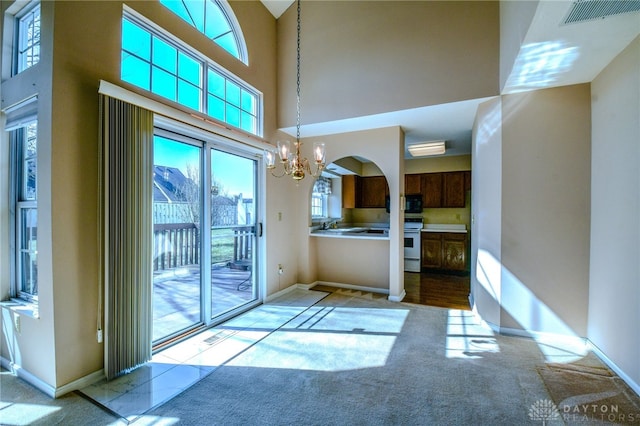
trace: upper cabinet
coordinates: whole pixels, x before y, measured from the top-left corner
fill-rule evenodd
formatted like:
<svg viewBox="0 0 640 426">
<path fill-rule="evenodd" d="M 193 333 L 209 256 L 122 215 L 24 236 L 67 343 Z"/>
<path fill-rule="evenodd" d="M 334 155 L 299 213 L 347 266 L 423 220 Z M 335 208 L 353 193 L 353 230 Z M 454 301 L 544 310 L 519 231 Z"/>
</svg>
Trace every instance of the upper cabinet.
<svg viewBox="0 0 640 426">
<path fill-rule="evenodd" d="M 384 176 L 369 176 L 365 177 L 354 175 L 344 175 L 342 178 L 342 196 L 343 208 L 385 208 L 385 199 L 389 192 L 388 182 Z"/>
<path fill-rule="evenodd" d="M 385 208 L 385 198 L 389 193 L 389 189 L 385 176 L 372 176 L 368 177 L 360 177 L 361 185 L 360 207 L 365 208 Z"/>
<path fill-rule="evenodd" d="M 422 175 L 422 186 L 423 208 L 435 208 L 442 207 L 442 173 L 427 173 Z"/>
<path fill-rule="evenodd" d="M 427 173 L 417 174 L 409 174 L 405 175 L 405 194 L 422 194 L 423 202 L 423 208 L 436 208 L 465 207 L 466 195 L 466 191 L 471 189 L 471 171 L 461 171 L 459 172 Z"/>
<path fill-rule="evenodd" d="M 422 186 L 421 181 L 422 179 L 420 174 L 406 174 L 405 177 L 405 194 L 409 195 L 416 194 L 422 194 Z"/>
<path fill-rule="evenodd" d="M 448 172 L 443 174 L 442 196 L 443 194 L 442 207 L 465 207 L 465 184 L 464 172 Z"/>
</svg>

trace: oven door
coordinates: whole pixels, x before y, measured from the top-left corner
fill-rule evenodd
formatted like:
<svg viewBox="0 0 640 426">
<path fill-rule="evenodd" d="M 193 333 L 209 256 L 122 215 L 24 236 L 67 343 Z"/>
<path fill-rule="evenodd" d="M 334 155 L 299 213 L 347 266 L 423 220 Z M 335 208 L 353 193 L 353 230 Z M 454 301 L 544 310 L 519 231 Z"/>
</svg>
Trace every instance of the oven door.
<svg viewBox="0 0 640 426">
<path fill-rule="evenodd" d="M 421 257 L 420 248 L 420 230 L 412 230 L 405 230 L 404 235 L 404 270 L 412 272 L 420 272 L 420 255 Z"/>
</svg>

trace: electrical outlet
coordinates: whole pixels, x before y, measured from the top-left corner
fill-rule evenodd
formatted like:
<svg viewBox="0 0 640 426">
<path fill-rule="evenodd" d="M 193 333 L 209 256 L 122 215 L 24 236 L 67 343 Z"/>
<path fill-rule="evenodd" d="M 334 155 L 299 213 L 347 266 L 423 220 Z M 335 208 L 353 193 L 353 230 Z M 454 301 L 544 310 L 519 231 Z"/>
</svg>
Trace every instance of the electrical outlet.
<svg viewBox="0 0 640 426">
<path fill-rule="evenodd" d="M 98 330 L 97 333 L 97 341 L 98 343 L 102 343 L 103 339 L 103 334 L 102 330 Z"/>
<path fill-rule="evenodd" d="M 281 275 L 283 274 L 283 268 L 282 264 L 278 264 L 278 274 Z"/>
<path fill-rule="evenodd" d="M 21 319 L 20 315 L 16 314 L 14 314 L 14 325 L 17 333 L 20 334 L 21 332 Z"/>
</svg>

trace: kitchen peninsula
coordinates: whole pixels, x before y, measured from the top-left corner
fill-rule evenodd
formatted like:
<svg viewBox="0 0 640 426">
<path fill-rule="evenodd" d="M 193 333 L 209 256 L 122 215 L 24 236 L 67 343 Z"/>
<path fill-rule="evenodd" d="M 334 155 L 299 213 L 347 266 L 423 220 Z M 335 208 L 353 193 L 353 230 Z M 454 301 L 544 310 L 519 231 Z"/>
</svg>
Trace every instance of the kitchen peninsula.
<svg viewBox="0 0 640 426">
<path fill-rule="evenodd" d="M 321 229 L 317 226 L 310 228 L 310 245 L 315 248 L 318 265 L 318 281 L 340 287 L 350 287 L 354 286 L 371 291 L 388 294 L 389 290 L 389 261 L 390 257 L 389 244 L 389 229 L 378 225 L 374 226 L 344 226 L 333 229 Z"/>
</svg>

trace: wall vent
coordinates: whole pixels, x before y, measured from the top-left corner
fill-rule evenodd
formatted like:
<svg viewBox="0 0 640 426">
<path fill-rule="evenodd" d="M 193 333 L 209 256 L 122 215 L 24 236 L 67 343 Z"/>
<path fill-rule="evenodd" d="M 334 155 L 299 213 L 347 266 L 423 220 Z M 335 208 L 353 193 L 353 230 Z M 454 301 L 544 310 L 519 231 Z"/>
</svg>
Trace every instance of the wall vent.
<svg viewBox="0 0 640 426">
<path fill-rule="evenodd" d="M 627 13 L 640 11 L 640 0 L 576 0 L 572 6 L 562 24 L 569 24 L 601 19 L 610 16 Z"/>
</svg>

